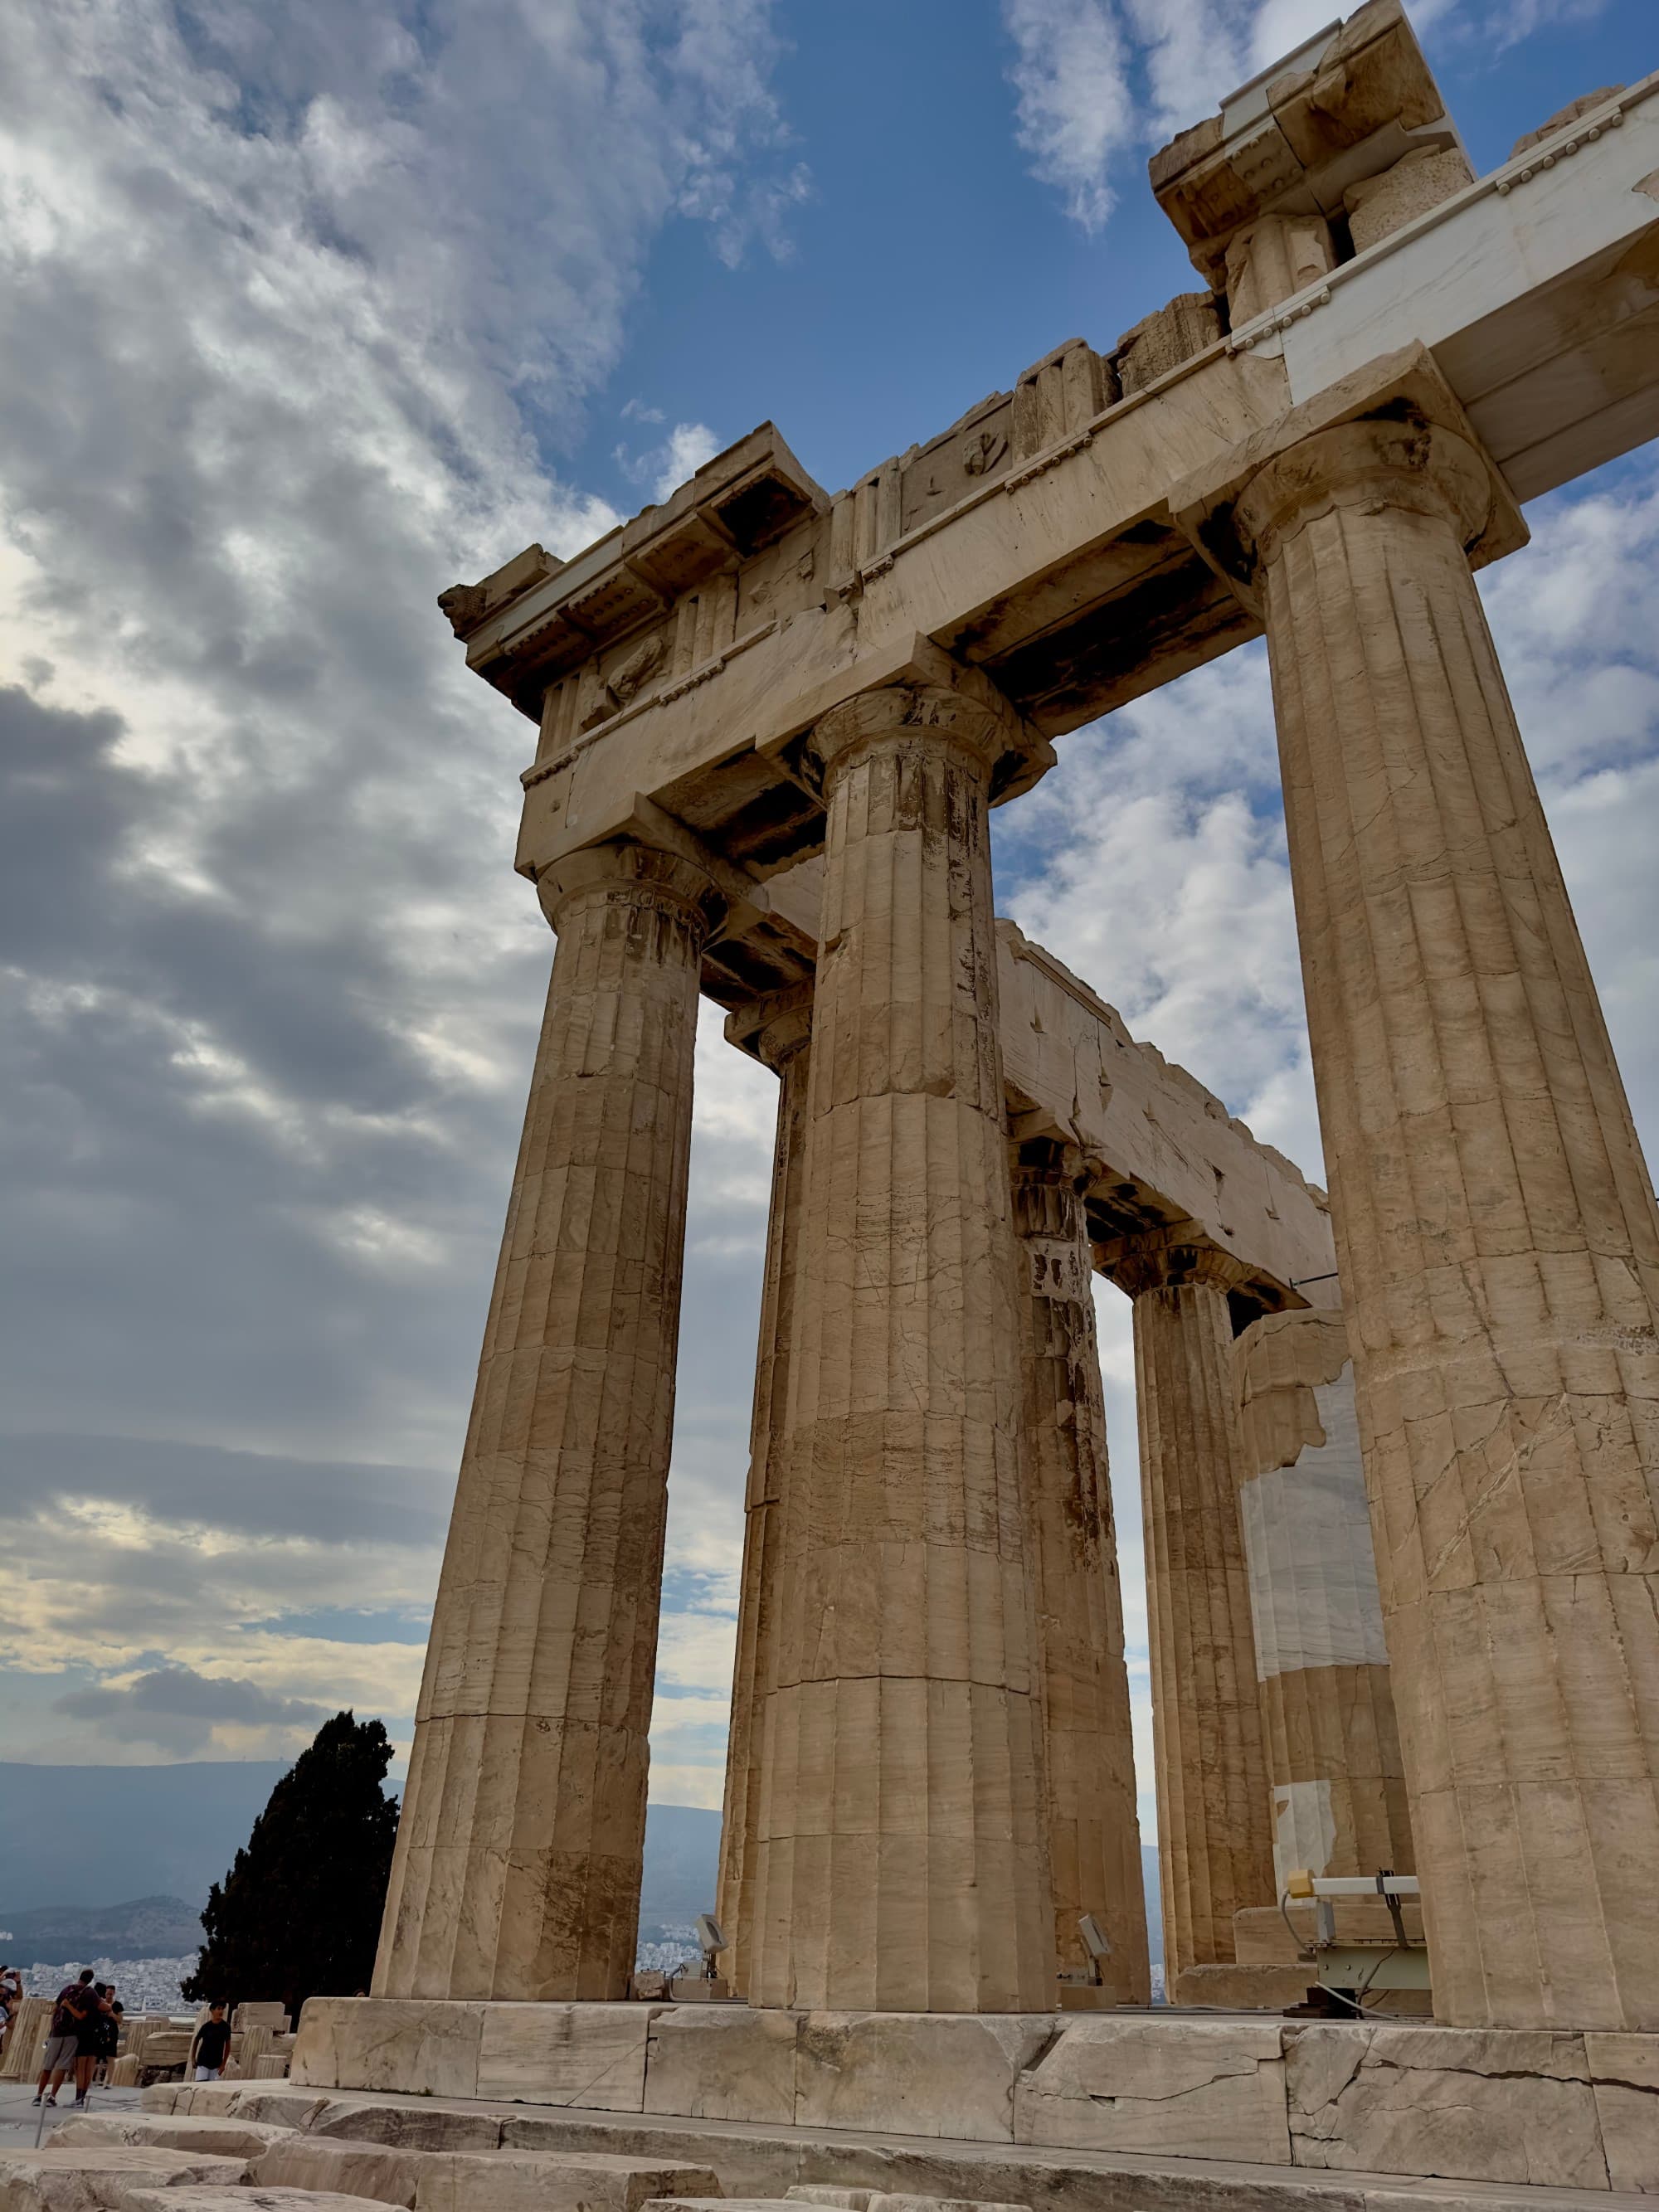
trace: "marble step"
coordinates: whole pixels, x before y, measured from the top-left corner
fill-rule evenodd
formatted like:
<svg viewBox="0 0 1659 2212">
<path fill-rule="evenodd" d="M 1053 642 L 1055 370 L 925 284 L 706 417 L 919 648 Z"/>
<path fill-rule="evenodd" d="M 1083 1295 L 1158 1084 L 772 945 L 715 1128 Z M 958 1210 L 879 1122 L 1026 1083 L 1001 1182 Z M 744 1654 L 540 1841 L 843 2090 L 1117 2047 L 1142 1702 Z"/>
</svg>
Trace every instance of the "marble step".
<svg viewBox="0 0 1659 2212">
<path fill-rule="evenodd" d="M 793 2204 L 844 2203 L 855 2212 L 860 2194 L 1022 2205 L 1036 2212 L 1655 2212 L 1656 2197 L 1602 2188 L 1551 2187 L 1358 2171 L 1335 2172 L 1225 2159 L 1072 2150 L 713 2119 L 563 2110 L 362 2092 L 284 2089 L 279 2100 L 313 2139 L 438 2151 L 451 2139 L 477 2148 L 611 2155 L 647 2162 L 699 2164 L 713 2172 L 728 2212 L 744 2203 Z M 218 2085 L 216 2110 L 235 2112 L 239 2098 L 249 2100 L 250 2117 L 278 2118 L 278 2092 Z M 201 2097 L 209 2092 L 161 2089 L 146 2095 Z"/>
</svg>

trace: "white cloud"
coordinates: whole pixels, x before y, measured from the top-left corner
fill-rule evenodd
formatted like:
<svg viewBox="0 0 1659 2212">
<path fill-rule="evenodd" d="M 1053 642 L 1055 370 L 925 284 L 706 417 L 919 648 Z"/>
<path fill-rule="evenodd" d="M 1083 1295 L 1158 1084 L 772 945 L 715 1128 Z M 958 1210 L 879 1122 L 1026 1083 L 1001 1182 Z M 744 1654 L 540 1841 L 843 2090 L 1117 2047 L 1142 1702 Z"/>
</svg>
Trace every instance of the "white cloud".
<svg viewBox="0 0 1659 2212">
<path fill-rule="evenodd" d="M 1060 192 L 1066 215 L 1092 234 L 1103 225 L 1115 204 L 1115 173 L 1133 156 L 1138 161 L 1208 113 L 1240 85 L 1288 55 L 1333 21 L 1328 0 L 1002 0 L 1002 20 L 1018 54 L 1009 75 L 1017 94 L 1016 135 L 1036 177 Z M 1522 0 L 1492 8 L 1474 0 L 1414 0 L 1412 18 L 1419 35 L 1444 17 L 1459 42 L 1504 48 L 1542 29 L 1591 19 L 1606 0 Z"/>
<path fill-rule="evenodd" d="M 1115 202 L 1106 178 L 1112 157 L 1133 139 L 1135 121 L 1123 37 L 1109 0 L 1003 0 L 1003 20 L 1018 52 L 1009 74 L 1018 95 L 1016 135 L 1030 158 L 1033 173 L 1061 192 L 1067 214 L 1090 232 L 1103 225 Z"/>
<path fill-rule="evenodd" d="M 9 1419 L 21 1427 L 108 1426 L 111 1468 L 131 1468 L 155 1436 L 188 1439 L 138 1499 L 27 1443 L 4 1445 L 0 1643 L 27 1692 L 9 1711 L 6 1747 L 27 1757 L 116 1756 L 114 1711 L 52 1708 L 53 1696 L 186 1670 L 252 1684 L 264 1715 L 164 1715 L 173 1756 L 192 1727 L 228 1756 L 301 1727 L 281 1713 L 341 1698 L 407 1717 L 433 1583 L 551 939 L 507 860 L 530 726 L 471 678 L 432 601 L 533 538 L 568 554 L 609 526 L 613 511 L 550 465 L 617 360 L 645 255 L 671 216 L 699 222 L 720 258 L 788 248 L 783 224 L 807 188 L 773 95 L 769 0 L 299 0 L 278 11 L 230 0 L 183 15 L 163 0 L 21 0 L 0 27 L 0 763 L 9 774 L 0 883 L 0 1020 L 9 1088 L 0 1142 L 0 1210 L 17 1293 L 0 1335 Z M 757 1180 L 741 1109 L 717 1156 L 711 1281 L 742 1310 Z M 689 1391 L 687 1500 L 741 1477 L 747 1419 Z M 265 1491 L 312 1498 L 317 1528 L 252 1526 L 247 1461 L 214 1446 L 285 1454 Z M 730 1511 L 696 1511 L 687 1555 L 714 1583 L 732 1575 Z M 714 432 L 684 422 L 665 441 L 650 479 L 682 477 L 715 448 Z M 422 1513 L 400 1529 L 377 1459 L 422 1468 Z M 331 1476 L 346 1519 L 331 1528 L 306 1468 Z M 373 1496 L 382 1528 L 348 1525 Z"/>
</svg>

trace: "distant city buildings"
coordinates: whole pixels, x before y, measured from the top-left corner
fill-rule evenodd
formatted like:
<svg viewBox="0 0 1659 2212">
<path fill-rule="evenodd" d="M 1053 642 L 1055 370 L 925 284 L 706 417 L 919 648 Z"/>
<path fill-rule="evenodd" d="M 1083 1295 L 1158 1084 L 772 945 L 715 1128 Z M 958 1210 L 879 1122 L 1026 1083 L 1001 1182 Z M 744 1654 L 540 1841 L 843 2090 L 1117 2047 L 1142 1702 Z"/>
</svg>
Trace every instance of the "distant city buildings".
<svg viewBox="0 0 1659 2212">
<path fill-rule="evenodd" d="M 20 1969 L 26 1996 L 51 1996 L 89 1965 L 99 1980 L 113 1984 L 118 1998 L 128 2014 L 191 2012 L 197 2008 L 182 1998 L 179 1984 L 195 1971 L 198 1960 L 194 1953 L 180 1956 L 133 1960 L 112 1960 L 103 1957 L 52 1964 L 39 1963 Z"/>
</svg>

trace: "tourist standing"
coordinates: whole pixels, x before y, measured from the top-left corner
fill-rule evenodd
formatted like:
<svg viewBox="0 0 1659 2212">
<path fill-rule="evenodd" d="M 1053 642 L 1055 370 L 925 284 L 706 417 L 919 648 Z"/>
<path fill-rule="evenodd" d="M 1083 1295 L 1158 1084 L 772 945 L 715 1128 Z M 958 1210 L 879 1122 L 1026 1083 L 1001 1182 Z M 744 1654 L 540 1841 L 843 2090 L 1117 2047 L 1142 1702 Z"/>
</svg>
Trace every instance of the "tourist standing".
<svg viewBox="0 0 1659 2212">
<path fill-rule="evenodd" d="M 106 2025 L 110 2018 L 113 1986 L 94 1980 L 90 1990 L 91 2001 L 77 2027 L 75 2066 L 76 2092 L 75 2104 L 78 2108 L 86 2105 L 94 2069 L 102 2053 Z"/>
<path fill-rule="evenodd" d="M 90 1991 L 94 1975 L 90 1968 L 82 1970 L 77 1980 L 64 1986 L 56 1998 L 33 2102 L 57 2105 L 58 2087 L 75 2069 L 81 2023 L 95 2005 Z"/>
<path fill-rule="evenodd" d="M 192 2070 L 196 2081 L 210 2081 L 219 2080 L 231 2040 L 231 2027 L 224 2016 L 225 2008 L 222 2002 L 210 2005 L 209 2019 L 198 2027 L 192 2042 L 187 2073 Z"/>
</svg>

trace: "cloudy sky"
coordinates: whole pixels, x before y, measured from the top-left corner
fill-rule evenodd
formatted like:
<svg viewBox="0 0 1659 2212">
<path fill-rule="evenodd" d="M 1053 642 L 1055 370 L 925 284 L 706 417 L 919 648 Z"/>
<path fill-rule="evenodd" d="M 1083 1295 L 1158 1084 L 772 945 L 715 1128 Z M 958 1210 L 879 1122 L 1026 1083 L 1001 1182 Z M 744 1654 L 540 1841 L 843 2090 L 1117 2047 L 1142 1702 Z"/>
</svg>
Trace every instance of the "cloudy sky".
<svg viewBox="0 0 1659 2212">
<path fill-rule="evenodd" d="M 509 859 L 530 726 L 465 672 L 433 600 L 536 538 L 567 555 L 767 416 L 827 486 L 937 428 L 1074 331 L 1102 345 L 1194 279 L 1143 185 L 1147 151 L 1327 17 L 1322 0 L 14 0 L 0 16 L 0 1242 L 5 1255 L 0 1336 L 0 1757 L 66 1763 L 283 1754 L 343 1702 L 406 1736 L 551 941 Z M 1057 771 L 998 824 L 1000 902 L 1272 1140 L 1319 1170 L 1263 655 L 1252 648 L 1064 743 Z M 1658 1141 L 1659 468 L 1640 455 L 1534 508 L 1534 545 L 1482 580 L 1641 1122 Z M 718 1803 L 774 1080 L 726 1050 L 711 1018 L 702 1041 L 653 1796 Z M 1648 0 L 1437 0 L 1416 17 L 1480 167 L 1570 95 L 1659 63 Z M 1127 1585 L 1139 1571 L 1127 1310 L 1105 1292 L 1101 1312 Z"/>
</svg>

